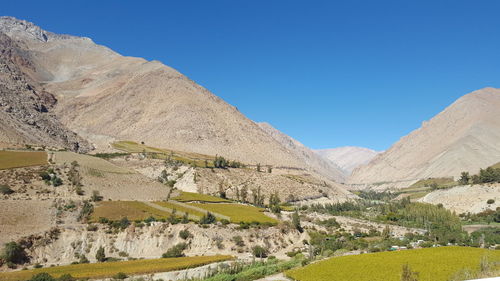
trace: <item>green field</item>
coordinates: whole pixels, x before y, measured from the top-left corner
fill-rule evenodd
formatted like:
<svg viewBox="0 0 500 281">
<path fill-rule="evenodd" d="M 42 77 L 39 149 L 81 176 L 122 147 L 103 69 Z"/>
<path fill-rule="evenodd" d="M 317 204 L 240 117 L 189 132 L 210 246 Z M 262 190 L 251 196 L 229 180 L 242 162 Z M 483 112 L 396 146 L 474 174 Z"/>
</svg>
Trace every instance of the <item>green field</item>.
<svg viewBox="0 0 500 281">
<path fill-rule="evenodd" d="M 230 221 L 233 223 L 250 223 L 254 222 L 261 223 L 277 224 L 279 222 L 272 218 L 267 216 L 263 213 L 263 209 L 252 206 L 240 204 L 224 203 L 202 204 L 204 203 L 189 203 L 189 205 L 201 208 L 206 210 L 212 212 L 224 215 L 230 217 Z"/>
<path fill-rule="evenodd" d="M 122 218 L 126 217 L 130 220 L 143 220 L 152 216 L 157 219 L 167 218 L 171 214 L 147 205 L 145 203 L 137 201 L 104 201 L 98 203 L 95 208 L 91 216 L 91 221 L 95 222 L 99 221 L 99 218 L 106 218 L 110 220 L 119 220 Z"/>
<path fill-rule="evenodd" d="M 216 255 L 218 256 L 205 256 L 189 257 L 173 258 L 151 259 L 129 261 L 81 264 L 53 267 L 19 271 L 0 273 L 0 280 L 7 281 L 15 281 L 28 280 L 36 273 L 46 272 L 57 278 L 64 274 L 70 274 L 76 278 L 83 278 L 96 279 L 109 278 L 120 272 L 130 275 L 138 275 L 178 270 L 196 267 L 216 262 L 233 259 L 231 256 Z"/>
<path fill-rule="evenodd" d="M 180 202 L 194 202 L 198 201 L 200 202 L 215 203 L 226 202 L 230 202 L 232 201 L 218 197 L 208 195 L 204 194 L 194 193 L 181 191 L 181 194 L 170 199 Z"/>
<path fill-rule="evenodd" d="M 466 247 L 439 247 L 437 248 L 432 248 L 391 252 L 386 252 L 347 256 L 332 258 L 286 272 L 286 275 L 298 281 L 348 281 L 352 280 L 359 281 L 399 281 L 403 264 L 408 263 L 413 271 L 419 272 L 419 281 L 446 281 L 460 270 L 465 269 L 478 270 L 481 258 L 486 255 L 491 263 L 500 261 L 500 251 Z"/>
<path fill-rule="evenodd" d="M 23 151 L 0 151 L 0 169 L 6 169 L 33 166 L 48 165 L 47 158 L 47 152 Z"/>
<path fill-rule="evenodd" d="M 177 213 L 177 215 L 181 216 L 185 214 L 186 212 L 197 217 L 202 217 L 205 213 L 195 210 L 194 209 L 182 206 L 169 202 L 161 201 L 157 201 L 159 202 L 154 202 L 154 204 L 171 209 L 175 209 Z"/>
</svg>

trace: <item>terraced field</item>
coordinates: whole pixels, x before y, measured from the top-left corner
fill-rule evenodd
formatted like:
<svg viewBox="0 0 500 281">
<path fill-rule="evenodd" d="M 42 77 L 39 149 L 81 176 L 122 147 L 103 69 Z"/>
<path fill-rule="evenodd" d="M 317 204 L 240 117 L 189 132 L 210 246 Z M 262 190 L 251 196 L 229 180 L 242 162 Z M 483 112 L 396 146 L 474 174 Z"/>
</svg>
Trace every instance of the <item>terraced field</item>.
<svg viewBox="0 0 500 281">
<path fill-rule="evenodd" d="M 170 258 L 154 259 L 114 262 L 97 263 L 87 264 L 80 264 L 28 270 L 0 273 L 0 280 L 9 281 L 17 281 L 28 280 L 34 275 L 43 272 L 48 273 L 57 278 L 64 274 L 71 274 L 74 278 L 91 279 L 95 279 L 110 278 L 120 272 L 130 275 L 141 275 L 162 272 L 172 271 L 196 267 L 208 264 L 232 259 L 232 256 L 216 255 L 218 256 L 202 256 L 192 257 Z"/>
<path fill-rule="evenodd" d="M 47 152 L 29 151 L 0 151 L 0 169 L 7 169 L 24 167 L 33 166 L 48 165 L 47 158 Z"/>
<path fill-rule="evenodd" d="M 215 203 L 228 202 L 232 202 L 229 200 L 218 197 L 208 195 L 204 194 L 194 193 L 181 191 L 181 194 L 171 199 L 180 202 L 200 202 Z"/>
<path fill-rule="evenodd" d="M 250 223 L 255 222 L 263 224 L 277 224 L 278 221 L 272 218 L 267 216 L 263 213 L 264 209 L 259 208 L 252 206 L 240 204 L 232 203 L 189 203 L 189 205 L 204 209 L 208 211 L 221 214 L 230 217 L 230 221 L 233 223 Z"/>
<path fill-rule="evenodd" d="M 486 255 L 490 262 L 500 262 L 500 251 L 466 247 L 439 247 L 433 248 L 401 251 L 397 252 L 387 252 L 338 257 L 315 263 L 304 267 L 291 270 L 285 273 L 287 276 L 295 280 L 302 281 L 348 281 L 352 280 L 361 281 L 399 281 L 403 265 L 408 263 L 413 271 L 419 272 L 419 281 L 445 281 L 461 270 L 465 269 L 478 270 L 481 258 Z"/>
<path fill-rule="evenodd" d="M 420 180 L 410 186 L 409 188 L 431 187 L 431 185 L 435 185 L 439 188 L 446 188 L 454 186 L 458 184 L 452 179 L 454 178 L 428 178 L 430 179 Z"/>
<path fill-rule="evenodd" d="M 99 221 L 99 218 L 106 218 L 110 220 L 119 220 L 126 217 L 130 220 L 143 220 L 152 216 L 157 219 L 164 219 L 171 215 L 170 213 L 154 208 L 142 202 L 136 201 L 104 201 L 98 203 L 93 212 L 91 216 L 91 221 L 95 222 Z"/>
<path fill-rule="evenodd" d="M 177 214 L 181 215 L 181 216 L 186 213 L 195 216 L 199 218 L 203 216 L 206 213 L 198 211 L 192 208 L 185 207 L 179 204 L 177 204 L 170 202 L 162 201 L 158 201 L 160 202 L 154 202 L 154 204 L 173 210 L 174 209 L 176 210 Z"/>
<path fill-rule="evenodd" d="M 106 173 L 129 174 L 134 172 L 127 169 L 113 164 L 103 159 L 97 157 L 81 154 L 70 152 L 55 152 L 53 158 L 56 164 L 61 164 L 68 163 L 75 161 L 88 172 L 92 173 L 95 172 Z"/>
</svg>

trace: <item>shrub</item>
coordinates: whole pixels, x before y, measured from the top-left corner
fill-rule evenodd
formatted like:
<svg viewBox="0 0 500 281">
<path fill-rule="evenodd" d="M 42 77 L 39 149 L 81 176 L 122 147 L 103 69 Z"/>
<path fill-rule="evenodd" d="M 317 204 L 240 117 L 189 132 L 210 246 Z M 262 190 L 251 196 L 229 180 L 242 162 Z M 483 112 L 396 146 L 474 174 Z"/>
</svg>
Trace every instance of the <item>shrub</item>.
<svg viewBox="0 0 500 281">
<path fill-rule="evenodd" d="M 21 264 L 27 261 L 28 259 L 25 250 L 20 245 L 15 242 L 10 242 L 5 244 L 4 250 L 2 254 L 2 258 L 8 263 L 10 262 L 16 264 Z"/>
<path fill-rule="evenodd" d="M 491 204 L 495 203 L 495 200 L 493 199 L 489 199 L 488 201 L 487 199 L 487 204 Z"/>
<path fill-rule="evenodd" d="M 121 272 L 119 272 L 112 277 L 115 279 L 117 279 L 122 280 L 127 278 L 128 277 L 125 273 Z"/>
<path fill-rule="evenodd" d="M 56 279 L 54 278 L 49 274 L 45 272 L 43 272 L 35 275 L 28 281 L 56 281 Z"/>
<path fill-rule="evenodd" d="M 208 214 L 203 215 L 199 223 L 202 224 L 212 224 L 216 222 L 216 218 L 212 213 L 208 212 L 206 213 Z"/>
<path fill-rule="evenodd" d="M 182 257 L 184 256 L 183 251 L 187 248 L 187 244 L 185 243 L 180 243 L 167 250 L 162 256 L 162 258 L 167 258 Z"/>
<path fill-rule="evenodd" d="M 37 262 L 34 266 L 34 268 L 41 268 L 44 266 L 42 265 L 38 263 Z"/>
<path fill-rule="evenodd" d="M 102 246 L 100 247 L 99 248 L 96 253 L 96 258 L 99 262 L 103 262 L 106 261 L 105 251 L 103 247 Z"/>
<path fill-rule="evenodd" d="M 101 196 L 100 195 L 99 191 L 95 190 L 93 190 L 91 198 L 91 200 L 95 202 L 102 201 L 103 197 Z"/>
<path fill-rule="evenodd" d="M 14 193 L 14 189 L 13 191 L 9 186 L 5 185 L 0 185 L 0 194 L 7 195 Z"/>
<path fill-rule="evenodd" d="M 179 233 L 179 237 L 180 237 L 185 240 L 189 238 L 190 236 L 191 238 L 191 234 L 188 230 L 184 229 L 186 230 L 181 230 Z"/>
<path fill-rule="evenodd" d="M 245 246 L 245 244 L 241 236 L 234 236 L 232 239 L 235 243 L 237 246 L 241 247 Z"/>
<path fill-rule="evenodd" d="M 76 279 L 70 274 L 64 274 L 60 276 L 57 280 L 58 281 L 76 281 Z"/>
<path fill-rule="evenodd" d="M 80 257 L 79 263 L 81 264 L 85 264 L 90 262 L 89 261 L 86 257 L 86 256 L 82 254 Z"/>
<path fill-rule="evenodd" d="M 268 254 L 268 250 L 258 245 L 253 247 L 252 248 L 252 254 L 256 257 L 262 258 L 266 258 Z"/>
</svg>

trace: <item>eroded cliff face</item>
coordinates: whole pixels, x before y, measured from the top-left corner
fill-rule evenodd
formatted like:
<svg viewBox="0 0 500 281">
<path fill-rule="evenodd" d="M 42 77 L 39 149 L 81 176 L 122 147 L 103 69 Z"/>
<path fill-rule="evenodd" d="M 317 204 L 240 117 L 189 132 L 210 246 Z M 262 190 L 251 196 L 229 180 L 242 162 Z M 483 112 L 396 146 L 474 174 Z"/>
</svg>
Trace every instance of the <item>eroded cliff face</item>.
<svg viewBox="0 0 500 281">
<path fill-rule="evenodd" d="M 52 112 L 57 100 L 53 95 L 42 89 L 29 75 L 37 72 L 29 54 L 25 51 L 14 41 L 4 33 L 0 32 L 0 142 L 11 144 L 22 144 L 41 145 L 59 147 L 81 152 L 89 151 L 93 146 L 65 127 Z"/>
</svg>

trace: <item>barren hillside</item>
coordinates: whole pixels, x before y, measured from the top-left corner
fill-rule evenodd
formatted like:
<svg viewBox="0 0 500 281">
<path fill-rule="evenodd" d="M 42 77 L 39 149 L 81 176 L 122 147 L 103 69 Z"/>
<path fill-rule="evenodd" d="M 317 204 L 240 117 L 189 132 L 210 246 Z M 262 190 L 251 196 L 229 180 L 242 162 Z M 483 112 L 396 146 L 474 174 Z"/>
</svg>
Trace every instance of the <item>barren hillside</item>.
<svg viewBox="0 0 500 281">
<path fill-rule="evenodd" d="M 404 137 L 385 152 L 379 155 L 367 165 L 354 170 L 353 174 L 349 180 L 351 184 L 368 184 L 382 182 L 408 181 L 433 177 L 459 176 L 462 171 L 468 171 L 472 173 L 477 173 L 479 169 L 487 167 L 500 161 L 500 89 L 485 88 L 463 96 L 431 120 L 423 123 L 422 127 Z"/>
<path fill-rule="evenodd" d="M 95 44 L 90 39 L 65 35 L 59 35 L 45 31 L 31 23 L 3 16 L 0 20 L 0 30 L 19 42 L 34 59 L 35 77 L 44 85 L 45 90 L 56 95 L 59 100 L 55 110 L 63 123 L 76 132 L 92 140 L 101 139 L 105 136 L 126 140 L 142 141 L 154 146 L 213 155 L 218 155 L 252 164 L 276 165 L 319 170 L 325 176 L 335 180 L 337 171 L 326 171 L 321 167 L 308 167 L 299 156 L 291 152 L 236 109 L 175 70 L 157 61 L 147 61 L 141 58 L 124 57 L 103 46 Z"/>
<path fill-rule="evenodd" d="M 351 174 L 354 169 L 362 165 L 369 163 L 373 158 L 377 156 L 380 152 L 375 151 L 367 148 L 360 147 L 346 146 L 347 147 L 342 147 L 330 149 L 315 150 L 316 153 L 322 157 L 336 164 L 348 174 Z"/>
</svg>

